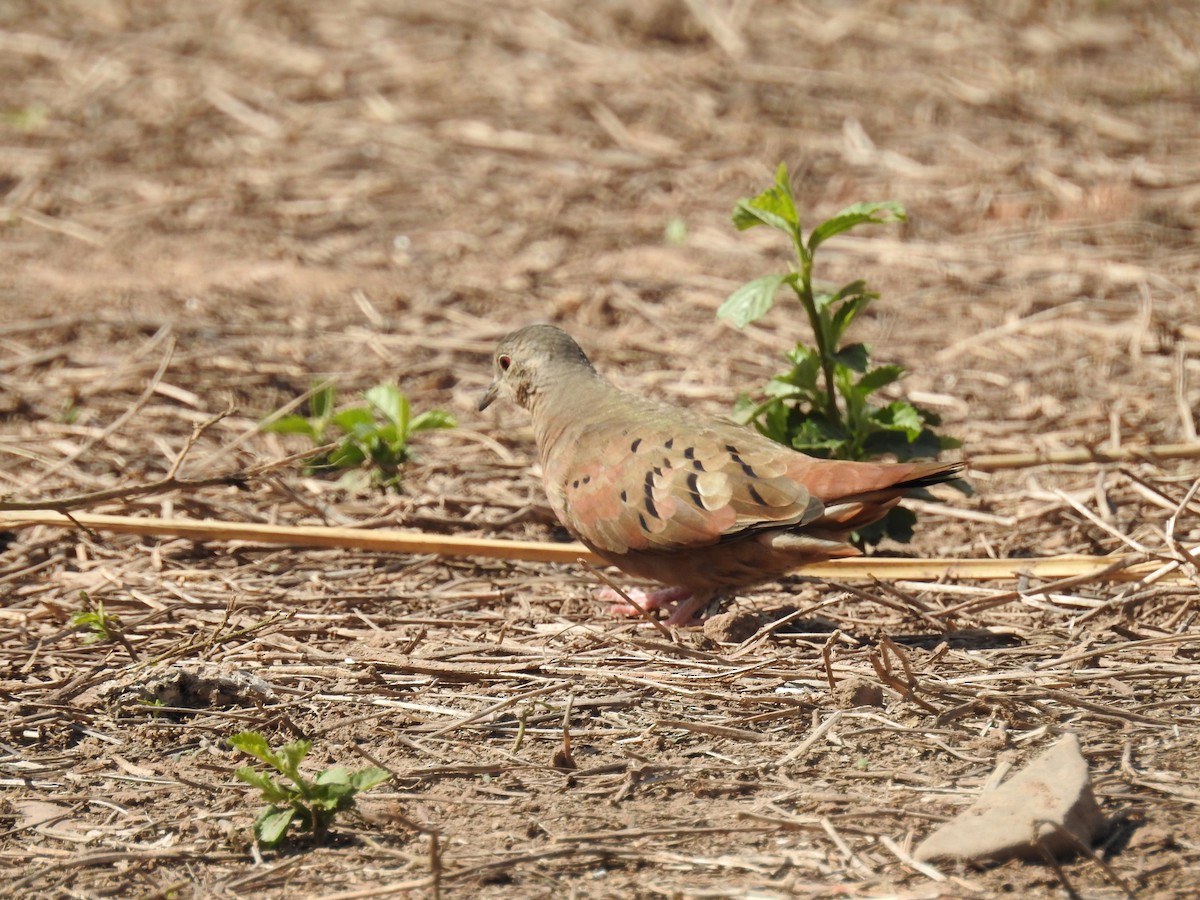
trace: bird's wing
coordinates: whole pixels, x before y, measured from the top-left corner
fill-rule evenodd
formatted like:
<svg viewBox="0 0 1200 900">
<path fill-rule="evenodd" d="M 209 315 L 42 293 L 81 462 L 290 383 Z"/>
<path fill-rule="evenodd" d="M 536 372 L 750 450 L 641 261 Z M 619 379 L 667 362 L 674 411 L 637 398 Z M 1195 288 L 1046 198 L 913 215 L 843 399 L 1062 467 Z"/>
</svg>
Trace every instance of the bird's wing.
<svg viewBox="0 0 1200 900">
<path fill-rule="evenodd" d="M 597 548 L 618 554 L 642 550 L 669 551 L 710 546 L 733 536 L 770 526 L 805 524 L 820 517 L 824 507 L 802 483 L 788 476 L 788 468 L 796 453 L 734 424 L 660 423 L 608 432 L 600 439 L 584 435 L 569 461 L 556 466 L 553 454 L 545 463 L 552 503 L 568 528 Z"/>
</svg>

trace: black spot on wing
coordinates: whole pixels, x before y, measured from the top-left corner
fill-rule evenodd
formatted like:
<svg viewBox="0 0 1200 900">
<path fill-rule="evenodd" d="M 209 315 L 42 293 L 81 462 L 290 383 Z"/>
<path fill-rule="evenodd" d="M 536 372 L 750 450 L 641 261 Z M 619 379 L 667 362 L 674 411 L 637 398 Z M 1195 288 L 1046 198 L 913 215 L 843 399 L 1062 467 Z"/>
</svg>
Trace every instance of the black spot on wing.
<svg viewBox="0 0 1200 900">
<path fill-rule="evenodd" d="M 749 464 L 745 463 L 737 451 L 736 447 L 726 444 L 725 448 L 730 455 L 730 458 L 741 467 L 744 473 L 749 477 L 754 478 L 758 477 L 757 474 Z"/>
<path fill-rule="evenodd" d="M 698 477 L 694 472 L 687 477 L 686 482 L 692 503 L 701 510 L 705 508 L 698 490 Z"/>
<path fill-rule="evenodd" d="M 673 437 L 666 440 L 664 444 L 665 449 L 672 449 L 674 443 L 674 439 Z"/>
<path fill-rule="evenodd" d="M 660 518 L 653 500 L 653 482 L 655 474 L 659 470 L 655 469 L 647 474 L 644 484 L 644 507 L 651 517 Z"/>
<path fill-rule="evenodd" d="M 636 453 L 639 447 L 642 442 L 642 438 L 637 438 L 633 440 L 630 446 L 630 452 Z"/>
<path fill-rule="evenodd" d="M 749 484 L 746 486 L 749 494 L 754 502 L 761 506 L 766 506 L 767 504 L 755 488 L 753 484 Z"/>
</svg>

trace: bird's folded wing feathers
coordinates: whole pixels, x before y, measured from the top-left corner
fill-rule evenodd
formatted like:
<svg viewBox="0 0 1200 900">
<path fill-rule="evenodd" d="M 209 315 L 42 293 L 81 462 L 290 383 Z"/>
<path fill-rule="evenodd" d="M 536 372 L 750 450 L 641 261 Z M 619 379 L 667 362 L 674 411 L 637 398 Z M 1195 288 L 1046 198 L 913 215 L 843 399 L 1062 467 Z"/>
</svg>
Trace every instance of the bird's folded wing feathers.
<svg viewBox="0 0 1200 900">
<path fill-rule="evenodd" d="M 571 530 L 596 547 L 614 553 L 643 550 L 668 551 L 709 546 L 737 533 L 770 525 L 803 525 L 818 518 L 824 506 L 802 485 L 788 475 L 789 462 L 796 454 L 787 448 L 764 445 L 753 434 L 731 425 L 728 430 L 706 427 L 664 432 L 648 429 L 607 440 L 597 453 L 577 454 L 571 464 L 561 464 L 570 477 L 555 476 L 555 457 L 548 459 L 547 474 L 564 492 L 555 507 Z"/>
</svg>

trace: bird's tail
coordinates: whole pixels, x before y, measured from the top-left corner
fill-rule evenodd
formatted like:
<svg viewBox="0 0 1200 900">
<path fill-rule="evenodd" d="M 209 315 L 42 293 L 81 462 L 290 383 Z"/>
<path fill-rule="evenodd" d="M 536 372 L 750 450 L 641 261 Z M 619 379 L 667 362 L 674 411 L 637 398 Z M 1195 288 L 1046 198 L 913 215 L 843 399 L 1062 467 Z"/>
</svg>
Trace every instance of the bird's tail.
<svg viewBox="0 0 1200 900">
<path fill-rule="evenodd" d="M 811 530 L 818 533 L 824 530 L 847 532 L 859 529 L 880 520 L 905 496 L 913 490 L 953 480 L 962 474 L 964 463 L 873 464 L 848 462 L 840 474 L 844 477 L 832 481 L 824 496 L 818 488 L 813 492 L 825 502 L 825 510 L 822 516 L 811 524 Z M 836 467 L 824 471 L 831 476 L 838 474 Z"/>
</svg>

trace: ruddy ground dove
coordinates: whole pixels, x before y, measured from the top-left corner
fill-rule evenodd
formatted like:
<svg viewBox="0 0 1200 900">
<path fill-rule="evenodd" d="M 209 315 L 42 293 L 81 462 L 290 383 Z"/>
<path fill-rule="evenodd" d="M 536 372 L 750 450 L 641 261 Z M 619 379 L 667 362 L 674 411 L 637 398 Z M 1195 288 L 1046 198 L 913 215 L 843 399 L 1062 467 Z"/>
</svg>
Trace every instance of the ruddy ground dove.
<svg viewBox="0 0 1200 900">
<path fill-rule="evenodd" d="M 851 532 L 881 519 L 909 490 L 955 479 L 962 467 L 960 463 L 869 463 L 813 458 L 770 440 L 749 428 L 619 390 L 597 372 L 576 342 L 557 326 L 531 325 L 504 336 L 494 354 L 495 378 L 478 403 L 480 411 L 503 395 L 530 411 L 550 506 L 569 531 L 599 556 L 627 573 L 671 586 L 649 594 L 637 592 L 642 608 L 672 608 L 667 624 L 689 624 L 720 591 L 769 581 L 806 564 L 861 553 L 847 541 Z"/>
</svg>

